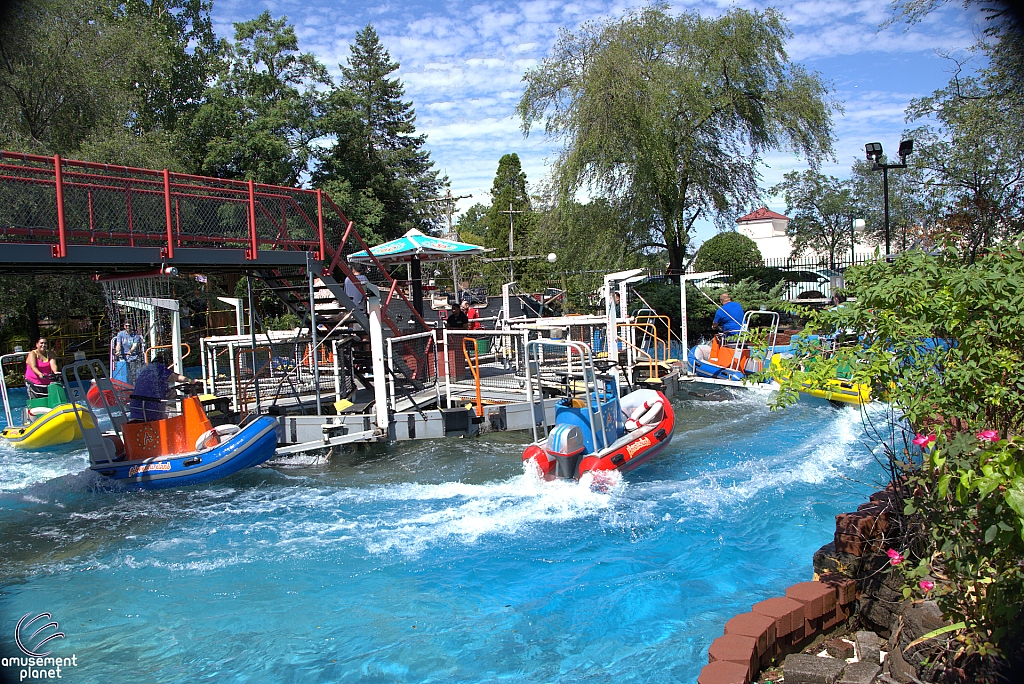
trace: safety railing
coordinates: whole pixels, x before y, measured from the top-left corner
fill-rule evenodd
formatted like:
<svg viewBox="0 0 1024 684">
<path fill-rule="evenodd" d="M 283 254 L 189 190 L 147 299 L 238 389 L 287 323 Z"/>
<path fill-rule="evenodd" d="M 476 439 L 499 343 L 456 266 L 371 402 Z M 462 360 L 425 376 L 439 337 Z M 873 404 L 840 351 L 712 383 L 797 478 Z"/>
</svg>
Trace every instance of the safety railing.
<svg viewBox="0 0 1024 684">
<path fill-rule="evenodd" d="M 409 395 L 429 394 L 432 389 L 435 403 L 440 397 L 438 350 L 435 330 L 422 333 L 386 338 L 390 409 L 397 410 L 397 402 L 403 395 L 417 401 Z"/>
<path fill-rule="evenodd" d="M 487 403 L 508 403 L 521 400 L 525 393 L 525 346 L 528 341 L 538 336 L 537 331 L 525 330 L 478 330 L 470 331 L 446 329 L 443 334 L 444 356 L 445 389 L 448 405 L 452 406 L 468 401 L 474 401 L 479 390 L 483 401 Z M 471 350 L 463 344 L 468 339 L 476 340 Z"/>
<path fill-rule="evenodd" d="M 656 379 L 660 377 L 660 365 L 657 358 L 659 343 L 656 326 L 650 323 L 635 323 L 618 323 L 617 328 L 625 333 L 618 335 L 618 339 L 626 348 L 628 370 L 632 373 L 634 367 L 646 364 L 648 371 L 648 377 Z M 635 339 L 638 332 L 644 337 L 649 337 L 653 342 L 652 351 L 648 351 Z"/>
</svg>

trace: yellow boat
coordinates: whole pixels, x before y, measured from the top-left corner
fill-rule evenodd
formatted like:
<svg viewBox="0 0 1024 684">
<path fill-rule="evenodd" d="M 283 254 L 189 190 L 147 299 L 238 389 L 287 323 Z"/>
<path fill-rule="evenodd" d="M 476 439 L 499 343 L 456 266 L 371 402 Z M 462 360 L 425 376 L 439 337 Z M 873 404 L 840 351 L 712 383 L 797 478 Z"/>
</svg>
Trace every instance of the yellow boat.
<svg viewBox="0 0 1024 684">
<path fill-rule="evenodd" d="M 86 428 L 96 427 L 91 412 L 76 404 L 64 403 L 46 411 L 26 425 L 18 426 L 9 426 L 3 429 L 0 435 L 15 447 L 35 450 L 67 443 L 82 438 L 82 432 L 75 414 L 77 412 Z M 32 411 L 37 409 L 29 409 L 29 415 Z"/>
<path fill-rule="evenodd" d="M 95 427 L 93 414 L 81 406 L 69 403 L 65 389 L 60 383 L 54 382 L 47 385 L 47 396 L 28 399 L 27 404 L 21 411 L 20 425 L 15 422 L 7 391 L 6 383 L 1 376 L 0 381 L 7 425 L 0 433 L 1 437 L 14 447 L 36 450 L 67 443 L 82 438 L 82 430 L 76 415 L 76 411 L 81 418 L 82 424 L 89 428 Z M 25 357 L 24 351 L 0 357 L 0 369 L 4 360 L 10 357 Z"/>
<path fill-rule="evenodd" d="M 871 386 L 863 383 L 854 383 L 850 379 L 837 378 L 826 381 L 826 389 L 812 387 L 810 382 L 803 382 L 798 390 L 801 393 L 831 401 L 857 405 L 862 405 L 871 402 Z M 789 379 L 792 374 L 781 366 L 782 354 L 774 354 L 770 366 L 773 376 L 778 380 L 782 378 Z"/>
</svg>

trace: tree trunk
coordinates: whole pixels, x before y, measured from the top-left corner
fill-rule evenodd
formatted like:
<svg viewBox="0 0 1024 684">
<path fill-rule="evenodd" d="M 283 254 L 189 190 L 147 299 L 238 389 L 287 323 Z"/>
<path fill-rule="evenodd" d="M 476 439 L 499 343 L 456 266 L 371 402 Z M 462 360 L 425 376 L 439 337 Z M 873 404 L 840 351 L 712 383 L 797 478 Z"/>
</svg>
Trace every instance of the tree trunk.
<svg viewBox="0 0 1024 684">
<path fill-rule="evenodd" d="M 26 314 L 27 322 L 26 329 L 29 341 L 29 349 L 34 348 L 40 336 L 39 319 L 37 297 L 33 294 L 28 297 L 26 304 Z"/>
</svg>

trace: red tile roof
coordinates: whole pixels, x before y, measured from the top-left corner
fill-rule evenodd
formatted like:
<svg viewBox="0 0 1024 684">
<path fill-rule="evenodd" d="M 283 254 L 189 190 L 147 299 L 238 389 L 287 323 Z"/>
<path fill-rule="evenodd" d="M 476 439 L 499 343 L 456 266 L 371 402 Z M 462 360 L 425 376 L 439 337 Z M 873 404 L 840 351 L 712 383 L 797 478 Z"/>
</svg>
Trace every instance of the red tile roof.
<svg viewBox="0 0 1024 684">
<path fill-rule="evenodd" d="M 737 218 L 737 223 L 749 222 L 761 220 L 776 219 L 790 220 L 789 217 L 770 210 L 765 207 L 762 207 L 738 219 Z"/>
</svg>

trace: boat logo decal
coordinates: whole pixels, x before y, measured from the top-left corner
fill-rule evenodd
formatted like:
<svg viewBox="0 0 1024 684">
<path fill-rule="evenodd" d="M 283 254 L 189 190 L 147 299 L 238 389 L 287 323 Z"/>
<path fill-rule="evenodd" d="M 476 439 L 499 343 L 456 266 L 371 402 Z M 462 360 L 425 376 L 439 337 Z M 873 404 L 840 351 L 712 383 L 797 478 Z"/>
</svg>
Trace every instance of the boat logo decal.
<svg viewBox="0 0 1024 684">
<path fill-rule="evenodd" d="M 652 442 L 648 436 L 645 436 L 627 445 L 626 450 L 629 456 L 632 457 L 639 451 L 650 446 Z"/>
<path fill-rule="evenodd" d="M 159 462 L 157 463 L 145 464 L 130 467 L 128 475 L 129 477 L 148 472 L 169 471 L 171 470 L 171 462 Z"/>
</svg>

